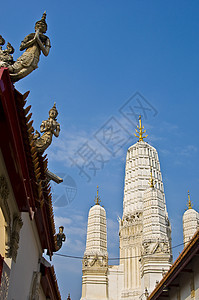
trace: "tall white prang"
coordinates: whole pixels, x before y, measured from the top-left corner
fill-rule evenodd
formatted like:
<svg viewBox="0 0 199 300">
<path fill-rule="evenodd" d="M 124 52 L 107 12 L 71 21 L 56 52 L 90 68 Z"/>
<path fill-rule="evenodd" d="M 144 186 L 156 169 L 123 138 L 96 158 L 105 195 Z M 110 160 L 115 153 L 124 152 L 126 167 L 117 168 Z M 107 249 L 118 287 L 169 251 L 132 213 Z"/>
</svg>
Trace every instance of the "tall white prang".
<svg viewBox="0 0 199 300">
<path fill-rule="evenodd" d="M 170 246 L 171 236 L 171 232 L 165 202 L 165 198 L 159 159 L 156 149 L 143 140 L 146 136 L 144 136 L 145 131 L 140 118 L 137 132 L 139 141 L 128 149 L 126 160 L 125 180 L 123 206 L 123 217 L 120 223 L 120 264 L 124 264 L 124 286 L 121 295 L 121 299 L 133 299 L 137 300 L 146 297 L 155 286 L 156 281 L 160 280 L 164 271 L 168 270 L 171 264 L 171 250 Z M 158 255 L 154 254 L 158 252 Z"/>
<path fill-rule="evenodd" d="M 104 208 L 99 205 L 99 197 L 97 193 L 96 204 L 89 210 L 86 249 L 83 261 L 82 294 L 81 300 L 95 300 L 99 299 L 116 300 L 145 300 L 155 287 L 158 282 L 170 267 L 172 263 L 171 240 L 171 230 L 166 207 L 164 189 L 160 167 L 160 163 L 156 149 L 143 140 L 147 137 L 141 121 L 141 117 L 139 117 L 139 124 L 136 129 L 138 141 L 127 150 L 125 177 L 123 205 L 123 215 L 119 222 L 120 256 L 120 265 L 108 265 L 107 243 L 106 236 L 106 214 Z"/>
</svg>

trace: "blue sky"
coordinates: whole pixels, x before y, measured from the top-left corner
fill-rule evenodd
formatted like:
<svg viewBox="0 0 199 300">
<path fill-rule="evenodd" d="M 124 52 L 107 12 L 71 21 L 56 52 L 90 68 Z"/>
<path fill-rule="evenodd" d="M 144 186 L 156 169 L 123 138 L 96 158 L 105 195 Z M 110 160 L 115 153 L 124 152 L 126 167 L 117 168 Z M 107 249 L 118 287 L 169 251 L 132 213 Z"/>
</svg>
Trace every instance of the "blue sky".
<svg viewBox="0 0 199 300">
<path fill-rule="evenodd" d="M 42 120 L 48 118 L 48 112 L 55 100 L 59 111 L 58 121 L 62 124 L 59 139 L 54 138 L 52 145 L 47 152 L 49 157 L 49 168 L 52 172 L 63 175 L 75 183 L 77 190 L 75 197 L 71 203 L 67 203 L 62 207 L 55 207 L 56 226 L 64 225 L 67 241 L 59 252 L 63 254 L 83 256 L 85 245 L 87 216 L 89 208 L 93 205 L 97 186 L 99 184 L 102 203 L 106 209 L 108 222 L 108 245 L 109 257 L 118 257 L 118 229 L 117 216 L 122 216 L 122 209 L 124 174 L 126 151 L 137 140 L 133 135 L 135 124 L 135 116 L 128 121 L 120 110 L 130 98 L 134 106 L 140 105 L 134 96 L 137 91 L 140 95 L 140 103 L 149 109 L 144 116 L 143 109 L 135 108 L 134 113 L 143 115 L 143 122 L 149 136 L 146 140 L 158 150 L 163 178 L 168 211 L 172 226 L 173 246 L 182 243 L 182 215 L 186 207 L 188 188 L 195 208 L 198 211 L 199 160 L 198 155 L 199 144 L 198 137 L 199 82 L 199 1 L 172 1 L 98 0 L 70 1 L 36 1 L 32 2 L 18 1 L 3 2 L 0 7 L 2 12 L 0 21 L 1 35 L 15 47 L 14 59 L 20 55 L 19 46 L 24 37 L 34 30 L 35 21 L 41 18 L 43 11 L 47 10 L 48 36 L 51 41 L 52 47 L 48 57 L 41 56 L 38 69 L 26 78 L 15 84 L 16 88 L 22 93 L 30 89 L 29 103 L 32 107 L 34 126 L 38 130 Z M 73 300 L 78 300 L 81 295 L 81 260 L 75 260 L 54 256 L 53 261 L 63 299 L 70 292 Z M 85 145 L 89 145 L 98 157 L 98 168 L 96 172 L 87 168 L 90 180 L 86 176 L 80 177 L 78 166 L 71 166 L 71 159 L 75 158 Z M 121 150 L 104 148 L 100 134 L 107 124 L 117 124 L 123 132 Z M 65 193 L 65 187 L 53 187 L 54 202 Z M 174 255 L 175 259 L 182 247 L 175 248 Z M 102 164 L 102 158 L 107 161 Z"/>
</svg>

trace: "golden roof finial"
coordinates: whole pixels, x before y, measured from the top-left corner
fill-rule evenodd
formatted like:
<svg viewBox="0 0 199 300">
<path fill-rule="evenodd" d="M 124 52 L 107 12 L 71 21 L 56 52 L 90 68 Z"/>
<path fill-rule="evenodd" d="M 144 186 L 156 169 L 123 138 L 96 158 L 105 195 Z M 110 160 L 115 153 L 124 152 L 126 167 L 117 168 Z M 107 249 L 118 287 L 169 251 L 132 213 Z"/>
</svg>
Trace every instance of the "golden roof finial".
<svg viewBox="0 0 199 300">
<path fill-rule="evenodd" d="M 143 141 L 144 138 L 148 137 L 148 135 L 144 136 L 142 135 L 145 134 L 146 130 L 142 130 L 144 129 L 144 126 L 142 126 L 141 118 L 141 114 L 139 117 L 139 126 L 137 125 L 138 130 L 139 128 L 139 132 L 136 128 L 135 131 L 140 135 L 136 135 L 134 132 L 135 137 L 139 138 L 139 141 Z"/>
<path fill-rule="evenodd" d="M 95 199 L 95 204 L 98 205 L 99 205 L 101 201 L 99 195 L 99 186 L 97 186 L 97 195 Z"/>
<path fill-rule="evenodd" d="M 187 205 L 188 209 L 192 209 L 193 205 L 192 202 L 191 204 L 189 189 L 188 192 L 188 204 Z"/>
<path fill-rule="evenodd" d="M 152 174 L 152 167 L 150 170 L 151 177 L 150 178 L 150 187 L 153 188 L 154 188 L 154 180 Z"/>
</svg>

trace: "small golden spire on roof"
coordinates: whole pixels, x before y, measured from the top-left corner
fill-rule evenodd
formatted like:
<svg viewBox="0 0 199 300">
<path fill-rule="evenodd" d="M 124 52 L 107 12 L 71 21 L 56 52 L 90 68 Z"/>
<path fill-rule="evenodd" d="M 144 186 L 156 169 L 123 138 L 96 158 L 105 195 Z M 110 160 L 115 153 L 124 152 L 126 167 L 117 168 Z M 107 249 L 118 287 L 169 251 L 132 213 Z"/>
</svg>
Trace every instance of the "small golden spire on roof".
<svg viewBox="0 0 199 300">
<path fill-rule="evenodd" d="M 150 187 L 153 188 L 154 188 L 154 180 L 152 174 L 152 167 L 150 170 L 151 177 L 150 178 Z"/>
<path fill-rule="evenodd" d="M 98 205 L 99 205 L 101 201 L 99 195 L 99 186 L 97 186 L 97 195 L 95 199 L 95 204 Z"/>
<path fill-rule="evenodd" d="M 188 192 L 188 204 L 187 205 L 188 209 L 192 209 L 193 205 L 192 202 L 191 204 L 189 189 Z"/>
<path fill-rule="evenodd" d="M 134 132 L 135 137 L 139 138 L 139 141 L 143 141 L 144 138 L 148 137 L 148 135 L 144 136 L 142 135 L 145 134 L 146 130 L 143 131 L 144 127 L 145 126 L 142 126 L 141 118 L 141 114 L 139 117 L 139 126 L 137 125 L 138 130 L 139 128 L 139 132 L 136 128 L 135 131 L 140 135 L 136 135 Z"/>
</svg>

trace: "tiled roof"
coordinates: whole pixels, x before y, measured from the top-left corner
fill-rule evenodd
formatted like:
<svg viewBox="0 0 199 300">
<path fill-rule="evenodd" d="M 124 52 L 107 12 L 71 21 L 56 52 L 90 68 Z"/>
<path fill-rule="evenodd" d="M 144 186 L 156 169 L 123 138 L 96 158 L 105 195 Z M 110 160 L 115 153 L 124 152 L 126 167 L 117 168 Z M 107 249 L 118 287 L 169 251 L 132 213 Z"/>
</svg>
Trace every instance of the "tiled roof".
<svg viewBox="0 0 199 300">
<path fill-rule="evenodd" d="M 9 174 L 14 194 L 20 211 L 25 211 L 29 212 L 31 219 L 35 218 L 40 240 L 43 249 L 47 249 L 50 256 L 56 251 L 55 231 L 55 227 L 52 202 L 52 198 L 50 190 L 50 185 L 47 180 L 46 176 L 47 164 L 47 157 L 38 153 L 34 145 L 33 137 L 34 135 L 33 120 L 31 120 L 32 114 L 30 113 L 31 105 L 27 106 L 27 102 L 28 92 L 23 95 L 16 90 L 10 80 L 8 70 L 1 67 L 0 74 L 0 123 L 2 131 L 0 134 L 0 148 L 2 149 Z"/>
</svg>

